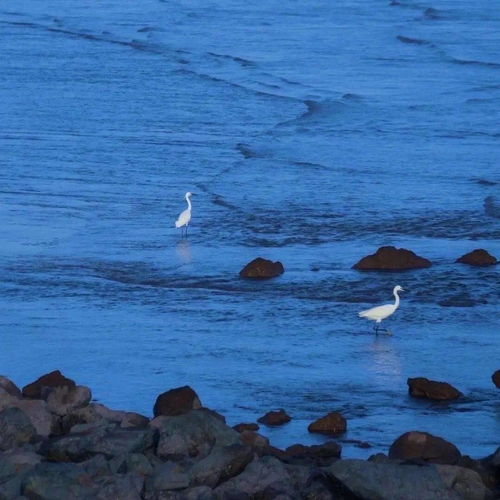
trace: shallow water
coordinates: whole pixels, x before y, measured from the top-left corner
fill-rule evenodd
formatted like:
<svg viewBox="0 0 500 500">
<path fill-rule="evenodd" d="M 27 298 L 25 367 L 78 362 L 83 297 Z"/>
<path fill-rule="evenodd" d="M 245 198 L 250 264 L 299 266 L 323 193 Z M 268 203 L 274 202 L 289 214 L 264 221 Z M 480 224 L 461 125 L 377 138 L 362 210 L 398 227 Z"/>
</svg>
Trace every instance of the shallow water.
<svg viewBox="0 0 500 500">
<path fill-rule="evenodd" d="M 21 385 L 54 368 L 92 388 L 94 397 L 108 406 L 150 413 L 157 393 L 183 384 L 193 385 L 205 405 L 225 414 L 230 424 L 254 420 L 270 409 L 284 407 L 294 419 L 281 429 L 261 429 L 276 446 L 324 441 L 324 437 L 307 434 L 307 423 L 329 411 L 340 410 L 349 421 L 345 439 L 369 442 L 369 450 L 344 442 L 344 457 L 364 457 L 387 448 L 400 433 L 417 428 L 445 437 L 474 458 L 489 454 L 500 442 L 500 402 L 489 376 L 499 367 L 499 269 L 477 269 L 453 263 L 461 254 L 481 246 L 500 258 L 500 177 L 498 170 L 500 107 L 500 13 L 491 2 L 331 2 L 269 2 L 251 7 L 245 2 L 143 1 L 136 5 L 111 0 L 98 8 L 91 1 L 27 0 L 0 6 L 0 92 L 3 104 L 0 125 L 1 204 L 0 371 Z M 363 256 L 386 244 L 406 247 L 434 261 L 430 269 L 394 274 L 356 272 L 350 267 Z M 465 393 L 464 399 L 450 405 L 408 399 L 406 379 L 415 375 L 448 381 Z M 356 317 L 358 311 L 389 300 L 395 283 L 407 289 L 400 308 L 387 323 L 394 335 L 374 337 L 369 323 Z M 256 283 L 238 280 L 237 272 L 257 255 L 282 261 L 287 272 L 276 280 Z M 196 192 L 189 238 L 182 241 L 173 226 L 187 190 Z"/>
</svg>

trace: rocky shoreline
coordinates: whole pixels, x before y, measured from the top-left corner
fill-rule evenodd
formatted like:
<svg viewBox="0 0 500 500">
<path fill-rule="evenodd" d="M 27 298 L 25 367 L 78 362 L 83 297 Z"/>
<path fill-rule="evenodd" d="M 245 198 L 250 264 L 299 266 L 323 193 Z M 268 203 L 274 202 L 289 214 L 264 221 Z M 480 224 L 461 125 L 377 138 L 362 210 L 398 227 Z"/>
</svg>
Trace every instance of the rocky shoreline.
<svg viewBox="0 0 500 500">
<path fill-rule="evenodd" d="M 159 395 L 154 406 L 152 419 L 137 413 L 113 410 L 94 402 L 89 388 L 80 386 L 57 371 L 44 375 L 21 390 L 6 377 L 0 377 L 0 500 L 139 499 L 153 500 L 270 499 L 348 500 L 371 499 L 403 500 L 468 499 L 475 500 L 500 498 L 500 447 L 486 458 L 477 461 L 465 456 L 451 443 L 425 432 L 410 431 L 397 438 L 386 454 L 375 454 L 367 460 L 341 459 L 341 445 L 334 441 L 314 446 L 293 445 L 284 450 L 273 447 L 265 437 L 257 433 L 258 427 L 255 423 L 228 426 L 223 416 L 203 406 L 195 391 L 188 387 L 177 388 Z M 314 423 L 321 433 L 332 428 L 332 436 L 346 428 L 340 415 L 331 413 Z M 287 419 L 285 412 L 272 412 L 258 420 L 267 425 Z"/>
</svg>

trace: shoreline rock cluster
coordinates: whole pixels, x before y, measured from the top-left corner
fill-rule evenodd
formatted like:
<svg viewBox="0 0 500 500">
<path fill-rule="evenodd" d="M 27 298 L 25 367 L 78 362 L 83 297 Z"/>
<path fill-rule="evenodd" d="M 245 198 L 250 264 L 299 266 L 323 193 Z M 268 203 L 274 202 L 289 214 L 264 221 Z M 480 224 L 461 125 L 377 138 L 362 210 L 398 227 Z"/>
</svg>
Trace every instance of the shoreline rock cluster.
<svg viewBox="0 0 500 500">
<path fill-rule="evenodd" d="M 223 416 L 203 406 L 196 392 L 189 387 L 176 388 L 159 395 L 154 405 L 153 418 L 130 412 L 113 410 L 92 401 L 91 391 L 55 371 L 41 377 L 21 390 L 6 377 L 0 377 L 0 499 L 59 500 L 76 499 L 167 500 L 307 499 L 311 500 L 398 499 L 465 499 L 478 500 L 494 498 L 500 493 L 500 447 L 488 457 L 478 461 L 463 455 L 454 445 L 439 437 L 421 431 L 410 431 L 397 438 L 386 454 L 374 454 L 367 460 L 341 459 L 341 445 L 334 441 L 312 446 L 294 445 L 282 450 L 271 446 L 268 439 L 257 433 L 258 425 L 253 423 L 228 426 Z M 340 414 L 333 412 L 311 424 L 312 431 L 335 435 L 345 431 L 346 422 Z M 291 418 L 282 409 L 258 419 L 265 425 L 281 425 Z M 425 379 L 415 379 L 418 391 L 428 391 L 434 388 Z M 439 398 L 444 386 L 437 386 Z"/>
</svg>

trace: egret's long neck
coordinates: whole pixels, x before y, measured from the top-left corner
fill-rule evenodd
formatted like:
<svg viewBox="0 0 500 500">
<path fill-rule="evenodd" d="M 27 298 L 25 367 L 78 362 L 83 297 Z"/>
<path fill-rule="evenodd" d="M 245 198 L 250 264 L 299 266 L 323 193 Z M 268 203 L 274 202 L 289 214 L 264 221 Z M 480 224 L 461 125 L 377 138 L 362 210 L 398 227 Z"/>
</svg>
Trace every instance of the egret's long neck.
<svg viewBox="0 0 500 500">
<path fill-rule="evenodd" d="M 395 289 L 393 293 L 395 297 L 395 301 L 394 306 L 396 310 L 399 307 L 400 301 L 400 300 L 397 289 L 396 291 Z"/>
<path fill-rule="evenodd" d="M 191 211 L 192 206 L 191 205 L 190 197 L 186 195 L 186 200 L 188 204 L 188 209 Z"/>
</svg>

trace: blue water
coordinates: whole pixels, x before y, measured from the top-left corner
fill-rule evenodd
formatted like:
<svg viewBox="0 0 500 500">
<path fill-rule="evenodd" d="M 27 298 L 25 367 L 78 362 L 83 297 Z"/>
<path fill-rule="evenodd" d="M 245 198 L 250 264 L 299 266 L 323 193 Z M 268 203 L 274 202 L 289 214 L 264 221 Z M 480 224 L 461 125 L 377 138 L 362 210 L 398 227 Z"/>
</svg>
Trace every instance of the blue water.
<svg viewBox="0 0 500 500">
<path fill-rule="evenodd" d="M 329 411 L 340 410 L 349 421 L 345 439 L 369 442 L 369 450 L 344 441 L 344 457 L 364 457 L 383 450 L 401 433 L 417 428 L 445 437 L 470 456 L 483 457 L 500 444 L 500 399 L 489 377 L 500 365 L 499 268 L 470 268 L 453 262 L 463 253 L 482 246 L 500 259 L 500 10 L 494 1 L 288 1 L 173 1 L 107 2 L 57 0 L 0 2 L 0 240 L 0 372 L 22 385 L 55 368 L 92 389 L 95 398 L 107 405 L 150 414 L 157 393 L 186 383 L 195 388 L 204 404 L 225 414 L 230 424 L 254 420 L 270 409 L 285 408 L 294 420 L 280 429 L 262 429 L 275 446 L 321 442 L 326 438 L 307 434 L 307 423 Z M 363 256 L 386 244 L 407 247 L 435 263 L 430 269 L 394 274 L 356 272 L 350 267 Z M 463 400 L 447 405 L 411 400 L 407 394 L 406 378 L 415 376 L 446 380 L 465 393 Z M 367 321 L 357 318 L 357 311 L 392 300 L 391 291 L 397 283 L 406 289 L 400 309 L 387 323 L 394 336 L 375 338 Z M 242 266 L 257 256 L 280 260 L 287 270 L 280 278 L 265 282 L 244 282 L 237 277 Z M 188 190 L 196 192 L 189 238 L 182 241 L 173 224 Z"/>
</svg>

